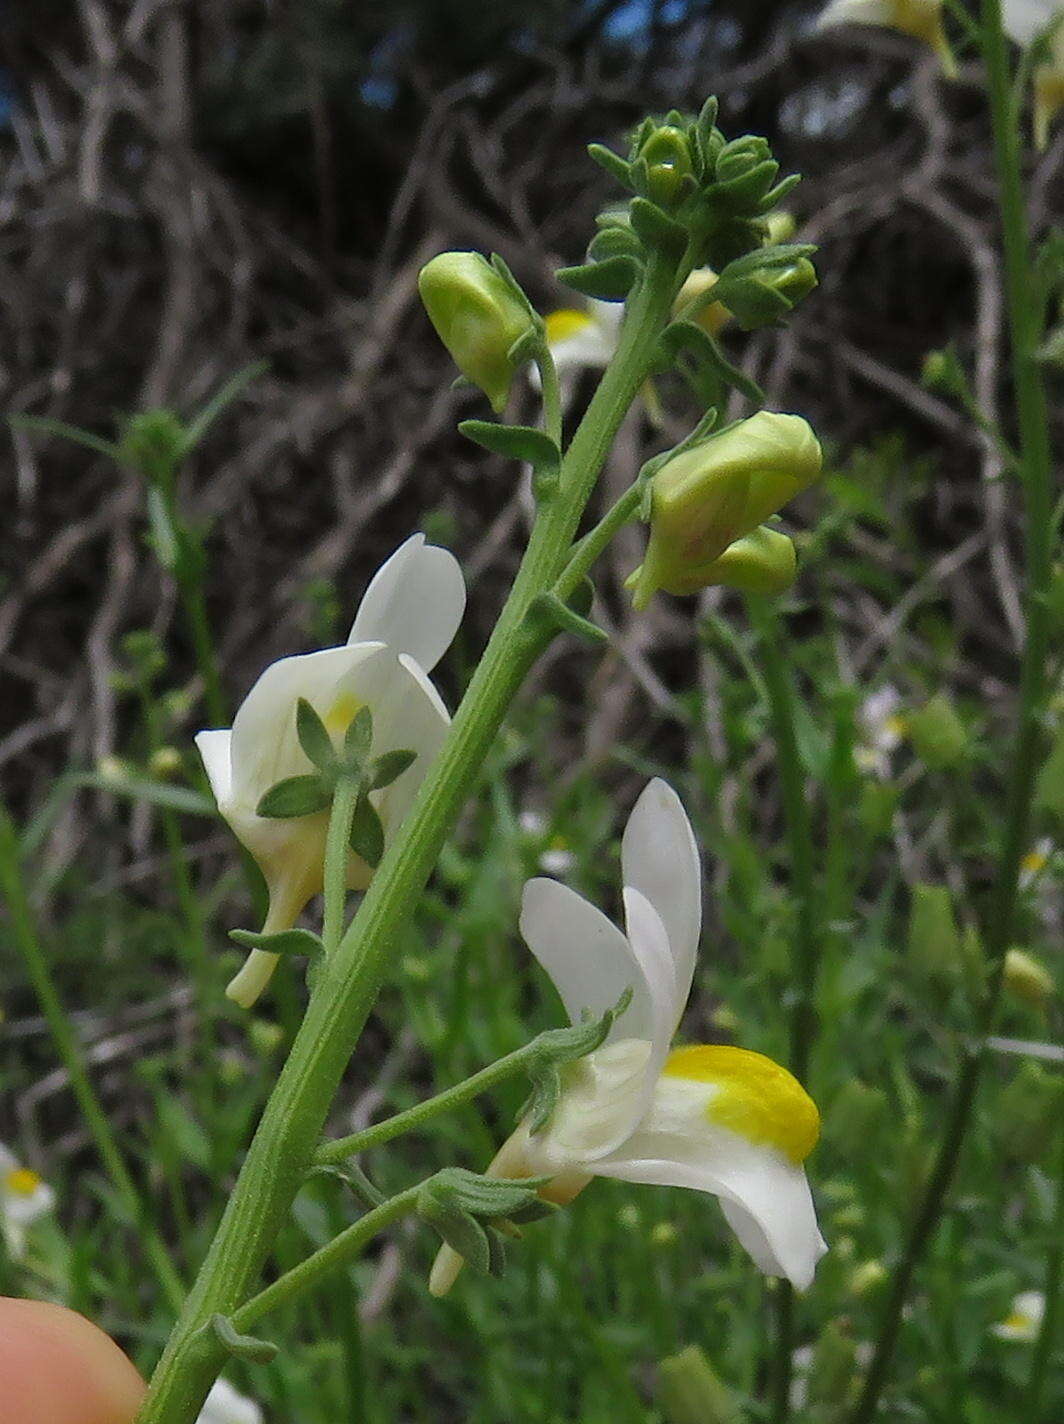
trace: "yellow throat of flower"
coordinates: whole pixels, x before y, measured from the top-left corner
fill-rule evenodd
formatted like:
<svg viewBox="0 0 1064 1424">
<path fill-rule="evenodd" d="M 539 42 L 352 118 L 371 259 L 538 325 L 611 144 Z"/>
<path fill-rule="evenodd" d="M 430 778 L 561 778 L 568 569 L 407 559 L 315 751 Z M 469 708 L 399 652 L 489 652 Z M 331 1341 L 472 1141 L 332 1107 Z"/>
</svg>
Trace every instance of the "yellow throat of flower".
<svg viewBox="0 0 1064 1424">
<path fill-rule="evenodd" d="M 32 1170 L 24 1167 L 19 1167 L 10 1170 L 4 1175 L 3 1182 L 6 1191 L 12 1195 L 24 1197 L 31 1197 L 41 1185 L 42 1181 L 38 1174 Z"/>
<path fill-rule="evenodd" d="M 334 738 L 342 738 L 362 705 L 351 693 L 346 691 L 339 694 L 322 718 L 324 726 Z"/>
<path fill-rule="evenodd" d="M 544 320 L 547 342 L 552 346 L 568 339 L 579 332 L 594 324 L 593 319 L 588 313 L 575 309 L 559 309 L 547 313 Z"/>
<path fill-rule="evenodd" d="M 787 1070 L 760 1053 L 725 1045 L 699 1045 L 674 1050 L 664 1064 L 664 1075 L 714 1085 L 718 1090 L 706 1108 L 707 1119 L 759 1145 L 771 1145 L 797 1165 L 806 1159 L 818 1140 L 821 1120 L 815 1104 L 797 1080 Z"/>
</svg>

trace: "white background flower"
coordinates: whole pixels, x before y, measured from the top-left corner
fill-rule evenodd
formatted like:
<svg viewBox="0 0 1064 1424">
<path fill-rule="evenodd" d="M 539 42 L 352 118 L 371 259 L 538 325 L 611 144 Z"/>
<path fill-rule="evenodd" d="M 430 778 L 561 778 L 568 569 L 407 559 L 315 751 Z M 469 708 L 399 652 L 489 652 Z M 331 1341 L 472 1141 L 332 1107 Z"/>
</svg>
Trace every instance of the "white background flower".
<svg viewBox="0 0 1064 1424">
<path fill-rule="evenodd" d="M 262 1424 L 263 1414 L 258 1404 L 250 1398 L 242 1395 L 226 1380 L 220 1378 L 212 1387 L 197 1420 L 197 1424 Z"/>
<path fill-rule="evenodd" d="M 814 1105 L 791 1075 L 763 1056 L 727 1046 L 698 1046 L 669 1052 L 691 988 L 701 924 L 701 868 L 692 830 L 675 791 L 656 779 L 644 791 L 630 816 L 621 847 L 627 934 L 567 886 L 542 877 L 527 882 L 520 927 L 531 950 L 552 979 L 573 1022 L 585 1011 L 599 1017 L 631 987 L 632 1001 L 603 1046 L 569 1068 L 561 1098 L 546 1128 L 533 1135 L 524 1122 L 499 1152 L 488 1173 L 499 1176 L 550 1175 L 554 1180 L 545 1194 L 558 1201 L 570 1199 L 594 1176 L 691 1188 L 718 1196 L 727 1221 L 755 1262 L 767 1274 L 787 1276 L 800 1289 L 808 1286 L 824 1249 L 801 1161 L 814 1144 L 819 1123 Z M 438 1255 L 429 1288 L 442 1294 L 460 1269 L 460 1258 L 446 1246 Z"/>
<path fill-rule="evenodd" d="M 340 739 L 359 707 L 368 706 L 373 715 L 373 755 L 401 748 L 417 751 L 417 760 L 390 785 L 372 795 L 389 843 L 445 737 L 449 716 L 428 675 L 452 641 L 465 607 L 465 588 L 460 566 L 448 551 L 425 543 L 425 535 L 415 534 L 376 573 L 358 610 L 347 645 L 276 661 L 263 672 L 234 717 L 233 728 L 200 732 L 196 739 L 221 813 L 262 868 L 271 895 L 266 931 L 291 927 L 309 899 L 321 890 L 327 812 L 280 821 L 259 817 L 255 810 L 264 793 L 282 779 L 313 771 L 296 735 L 297 699 L 308 700 L 334 736 Z M 247 1007 L 260 994 L 275 967 L 276 956 L 255 950 L 228 989 L 230 996 Z M 351 888 L 365 888 L 371 877 L 370 867 L 352 853 L 348 877 Z"/>
<path fill-rule="evenodd" d="M 1014 1298 L 1008 1316 L 1003 1320 L 991 1326 L 991 1333 L 1002 1339 L 1018 1342 L 1034 1342 L 1038 1337 L 1045 1310 L 1045 1297 L 1041 1291 L 1030 1290 L 1018 1293 Z"/>
<path fill-rule="evenodd" d="M 5 1145 L 0 1144 L 0 1226 L 8 1252 L 13 1259 L 19 1259 L 24 1252 L 27 1231 L 32 1224 L 52 1210 L 55 1202 L 54 1190 L 34 1172 L 23 1166 Z"/>
</svg>

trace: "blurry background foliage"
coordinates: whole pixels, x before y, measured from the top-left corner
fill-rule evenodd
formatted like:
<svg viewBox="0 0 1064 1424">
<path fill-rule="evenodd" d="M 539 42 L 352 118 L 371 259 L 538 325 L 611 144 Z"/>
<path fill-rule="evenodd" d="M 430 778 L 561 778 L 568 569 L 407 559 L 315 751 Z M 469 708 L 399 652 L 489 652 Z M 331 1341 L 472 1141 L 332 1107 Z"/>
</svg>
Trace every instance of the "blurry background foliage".
<svg viewBox="0 0 1064 1424">
<path fill-rule="evenodd" d="M 342 638 L 368 574 L 415 527 L 456 550 L 471 582 L 471 612 L 441 681 L 452 703 L 493 619 L 527 516 L 519 472 L 456 435 L 456 416 L 486 413 L 474 393 L 449 393 L 451 369 L 416 301 L 416 269 L 443 247 L 499 250 L 542 309 L 573 304 L 550 271 L 580 259 L 609 182 L 582 154 L 589 138 L 617 145 L 642 113 L 720 95 L 722 128 L 767 134 L 784 169 L 806 175 L 791 203 L 801 239 L 819 242 L 820 286 L 784 333 L 724 334 L 729 357 L 764 384 L 771 407 L 805 414 L 830 448 L 830 470 L 794 515 L 804 571 L 784 611 L 802 694 L 801 749 L 813 787 L 825 954 L 811 1086 L 826 1116 L 825 1141 L 810 1164 L 832 1250 L 799 1314 L 803 1344 L 828 1330 L 808 1418 L 837 1419 L 878 1310 L 876 1265 L 896 1250 L 898 1217 L 923 1176 L 969 1014 L 974 914 L 992 865 L 1020 631 L 1016 502 L 998 455 L 921 375 L 925 354 L 952 343 L 989 413 L 1004 393 L 1003 331 L 984 98 L 969 55 L 946 86 L 932 56 L 885 32 L 810 33 L 814 5 L 666 0 L 400 3 L 45 0 L 0 12 L 0 394 L 6 407 L 113 433 L 129 413 L 167 405 L 186 415 L 250 360 L 271 362 L 179 471 L 177 497 L 187 519 L 206 532 L 206 592 L 231 705 L 270 659 Z M 250 1019 L 223 1004 L 220 989 L 239 956 L 224 931 L 254 919 L 228 831 L 185 808 L 203 787 L 190 739 L 206 716 L 174 589 L 146 546 L 143 486 L 105 459 L 56 440 L 18 432 L 0 462 L 5 514 L 0 599 L 0 776 L 30 836 L 30 885 L 62 988 L 153 1215 L 189 1270 L 197 1261 L 300 1007 L 296 966 Z M 336 1117 L 338 1130 L 453 1081 L 560 1019 L 514 930 L 519 885 L 543 863 L 615 911 L 617 830 L 635 790 L 652 771 L 673 777 L 697 823 L 709 874 L 702 974 L 685 1033 L 781 1054 L 792 909 L 780 858 L 781 817 L 766 707 L 740 599 L 715 592 L 698 605 L 661 598 L 636 619 L 618 589 L 641 552 L 626 535 L 600 571 L 601 617 L 617 641 L 599 660 L 561 639 L 536 674 L 412 926 Z M 704 1199 L 598 1184 L 555 1222 L 531 1229 L 501 1285 L 468 1278 L 447 1302 L 429 1302 L 418 1282 L 432 1243 L 403 1233 L 297 1312 L 267 1322 L 283 1352 L 268 1368 L 230 1373 L 279 1420 L 662 1420 L 655 1362 L 698 1343 L 754 1420 L 770 1320 L 764 1289 Z M 1059 1066 L 1004 1053 L 992 1065 L 960 1181 L 907 1320 L 888 1418 L 976 1423 L 1013 1417 L 1030 1348 L 987 1336 L 1018 1290 L 1039 1286 L 1053 1203 L 1050 1126 L 1059 1116 Z M 0 1285 L 58 1296 L 96 1315 L 148 1365 L 169 1320 L 89 1145 L 15 955 L 0 941 L 0 1132 L 57 1186 L 59 1207 Z M 1020 944 L 1058 971 L 1064 763 L 1058 702 L 1045 729 L 1059 747 L 1040 786 L 1039 853 L 1025 879 Z M 522 1100 L 516 1084 L 424 1141 L 401 1142 L 370 1163 L 387 1189 L 446 1162 L 479 1167 Z M 176 790 L 189 872 L 208 909 L 204 958 L 167 851 L 167 811 L 76 778 L 100 769 Z M 278 1255 L 289 1264 L 351 1215 L 335 1182 L 307 1187 Z M 1030 171 L 1035 232 L 1061 215 L 1064 129 Z M 622 432 L 603 482 L 618 490 L 665 437 L 636 413 Z M 1059 1028 L 1059 999 L 1009 998 L 1002 1033 L 1047 1042 Z M 898 689 L 891 750 L 861 710 L 869 690 Z M 667 387 L 666 436 L 682 434 L 694 413 Z M 1047 1393 L 1051 1419 L 1064 1403 L 1059 1367 Z"/>
</svg>

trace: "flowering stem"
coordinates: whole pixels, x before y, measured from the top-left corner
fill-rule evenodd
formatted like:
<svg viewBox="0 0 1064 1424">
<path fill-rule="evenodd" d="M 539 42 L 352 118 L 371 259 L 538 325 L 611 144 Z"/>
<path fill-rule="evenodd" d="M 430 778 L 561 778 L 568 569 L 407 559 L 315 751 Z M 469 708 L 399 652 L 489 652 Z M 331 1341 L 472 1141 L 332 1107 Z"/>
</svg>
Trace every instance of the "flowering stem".
<svg viewBox="0 0 1064 1424">
<path fill-rule="evenodd" d="M 806 778 L 797 743 L 794 679 L 778 631 L 776 612 L 767 602 L 751 596 L 747 603 L 763 649 L 762 668 L 776 749 L 777 766 L 781 783 L 786 834 L 797 913 L 791 981 L 790 1069 L 800 1081 L 806 1080 L 815 1030 L 814 991 L 817 969 L 818 930 L 811 816 L 806 793 Z M 794 1296 L 789 1281 L 776 1283 L 777 1336 L 772 1385 L 772 1419 L 775 1424 L 784 1424 L 789 1415 L 794 1335 Z"/>
<path fill-rule="evenodd" d="M 232 1314 L 256 1280 L 313 1155 L 334 1093 L 383 982 L 397 931 L 413 908 L 504 717 L 527 672 L 556 631 L 552 623 L 536 615 L 536 600 L 551 588 L 566 559 L 581 516 L 616 431 L 648 374 L 654 347 L 691 262 L 654 253 L 632 294 L 617 350 L 562 461 L 557 488 L 542 501 L 515 582 L 440 753 L 422 785 L 415 804 L 382 861 L 352 923 L 322 967 L 302 1025 L 264 1111 L 211 1248 L 157 1368 L 138 1419 L 143 1424 L 190 1424 L 224 1360 L 221 1344 L 204 1343 L 202 1328 L 214 1313 Z"/>
<path fill-rule="evenodd" d="M 322 938 L 325 954 L 329 955 L 335 951 L 343 933 L 343 918 L 346 901 L 349 842 L 360 786 L 358 778 L 342 774 L 338 779 L 333 799 L 326 840 L 324 863 L 324 908 Z"/>
<path fill-rule="evenodd" d="M 178 577 L 177 584 L 184 609 L 196 664 L 204 681 L 204 699 L 211 725 L 219 727 L 227 725 L 230 720 L 226 700 L 221 685 L 216 654 L 207 611 L 204 589 L 198 572 Z"/>
<path fill-rule="evenodd" d="M 1019 116 L 1011 82 L 999 0 L 982 0 L 981 40 L 987 73 L 1002 226 L 1005 282 L 1010 326 L 1010 353 L 1019 437 L 1019 463 L 1026 503 L 1026 636 L 1020 668 L 1018 720 L 1006 802 L 1001 846 L 983 942 L 988 965 L 988 986 L 977 1016 L 977 1043 L 965 1058 L 946 1112 L 947 1124 L 921 1205 L 893 1276 L 883 1312 L 878 1341 L 851 1424 L 870 1424 L 887 1378 L 912 1277 L 937 1226 L 968 1127 L 986 1053 L 986 1037 L 993 1027 L 1001 993 L 1005 954 L 1012 935 L 1022 857 L 1029 833 L 1031 799 L 1040 761 L 1040 722 L 1048 687 L 1049 599 L 1053 544 L 1051 455 L 1044 384 L 1037 354 L 1043 313 L 1032 264 L 1022 184 Z"/>
<path fill-rule="evenodd" d="M 243 1333 L 264 1315 L 286 1304 L 296 1296 L 316 1285 L 324 1276 L 354 1259 L 374 1236 L 414 1210 L 420 1184 L 378 1205 L 295 1267 L 282 1275 L 232 1313 L 231 1320 L 236 1331 Z"/>
<path fill-rule="evenodd" d="M 539 1052 L 539 1040 L 535 1039 L 473 1075 L 462 1082 L 391 1117 L 348 1136 L 330 1141 L 318 1148 L 314 1158 L 316 1163 L 326 1165 L 338 1163 L 351 1156 L 387 1142 L 408 1132 L 415 1131 L 439 1115 L 460 1106 L 520 1073 Z"/>
<path fill-rule="evenodd" d="M 146 1254 L 172 1307 L 179 1309 L 185 1293 L 178 1273 L 163 1241 L 146 1218 L 138 1191 L 129 1173 L 108 1120 L 87 1073 L 78 1039 L 57 991 L 46 956 L 37 936 L 21 870 L 18 834 L 5 805 L 0 800 L 0 888 L 7 903 L 14 937 L 48 1024 L 57 1052 L 65 1067 L 76 1100 L 95 1143 L 100 1158 L 125 1209 L 141 1235 Z"/>
</svg>

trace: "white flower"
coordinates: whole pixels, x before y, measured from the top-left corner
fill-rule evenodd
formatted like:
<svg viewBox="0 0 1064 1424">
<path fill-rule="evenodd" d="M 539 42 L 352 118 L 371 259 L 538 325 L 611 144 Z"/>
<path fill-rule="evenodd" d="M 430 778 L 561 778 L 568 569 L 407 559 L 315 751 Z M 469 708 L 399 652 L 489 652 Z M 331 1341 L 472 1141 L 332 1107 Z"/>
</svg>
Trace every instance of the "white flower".
<svg viewBox="0 0 1064 1424">
<path fill-rule="evenodd" d="M 857 721 L 861 736 L 854 752 L 854 758 L 859 768 L 884 779 L 890 775 L 890 756 L 900 743 L 905 733 L 905 721 L 899 710 L 903 699 L 895 687 L 887 684 L 865 698 L 857 712 Z"/>
<path fill-rule="evenodd" d="M 944 72 L 951 77 L 956 74 L 956 66 L 942 24 L 942 0 L 831 0 L 817 20 L 817 28 L 829 28 L 837 25 L 854 24 L 891 28 L 919 39 L 934 49 L 939 56 Z"/>
<path fill-rule="evenodd" d="M 55 1197 L 52 1188 L 40 1178 L 37 1173 L 21 1165 L 7 1147 L 0 1143 L 0 1227 L 9 1255 L 17 1261 L 24 1253 L 27 1231 L 32 1224 L 54 1208 Z"/>
<path fill-rule="evenodd" d="M 280 780 L 313 771 L 296 737 L 296 706 L 301 697 L 309 702 L 335 738 L 341 738 L 360 707 L 367 706 L 373 715 L 373 754 L 406 748 L 418 752 L 415 761 L 394 782 L 372 796 L 388 841 L 395 833 L 446 734 L 449 715 L 427 675 L 451 643 L 464 610 L 465 592 L 461 569 L 449 551 L 426 544 L 422 533 L 410 537 L 377 572 L 366 592 L 345 645 L 276 661 L 262 673 L 236 714 L 231 729 L 203 731 L 196 738 L 220 812 L 261 867 L 271 896 L 264 931 L 275 932 L 292 926 L 309 899 L 321 890 L 328 812 L 287 819 L 264 819 L 255 813 L 262 796 Z M 277 956 L 255 949 L 228 988 L 228 995 L 246 1008 L 256 1001 L 275 968 Z M 369 866 L 352 852 L 347 881 L 352 889 L 365 889 L 373 875 Z"/>
<path fill-rule="evenodd" d="M 264 1414 L 256 1402 L 242 1395 L 224 1379 L 218 1379 L 212 1387 L 197 1420 L 197 1424 L 262 1424 Z"/>
<path fill-rule="evenodd" d="M 1054 848 L 1054 840 L 1050 837 L 1042 837 L 1021 858 L 1019 882 L 1021 888 L 1028 888 L 1040 878 L 1050 861 Z"/>
<path fill-rule="evenodd" d="M 1014 1297 L 1009 1314 L 1006 1318 L 990 1327 L 991 1333 L 1002 1339 L 1019 1342 L 1033 1342 L 1038 1338 L 1045 1310 L 1045 1297 L 1041 1291 L 1031 1290 L 1019 1293 Z"/>
<path fill-rule="evenodd" d="M 1002 22 L 1006 34 L 1022 47 L 1027 48 L 1041 35 L 1049 33 L 1048 57 L 1035 67 L 1032 79 L 1034 98 L 1034 135 L 1037 148 L 1043 149 L 1048 139 L 1049 126 L 1056 114 L 1064 105 L 1064 4 L 1059 0 L 1002 0 Z"/>
<path fill-rule="evenodd" d="M 718 1196 L 728 1223 L 761 1270 L 807 1288 L 824 1249 L 802 1163 L 820 1131 L 817 1110 L 796 1079 L 761 1054 L 723 1045 L 670 1048 L 691 988 L 701 924 L 701 868 L 692 830 L 674 790 L 656 779 L 644 791 L 630 816 L 621 847 L 627 934 L 572 890 L 556 881 L 536 877 L 525 886 L 520 928 L 535 957 L 550 975 L 574 1023 L 585 1010 L 598 1017 L 631 987 L 634 997 L 603 1046 L 569 1068 L 559 1102 L 546 1127 L 533 1135 L 524 1121 L 496 1156 L 488 1175 L 507 1177 L 548 1175 L 553 1179 L 541 1194 L 561 1204 L 573 1198 L 595 1176 L 696 1189 Z M 461 1258 L 444 1246 L 433 1268 L 429 1289 L 444 1294 L 461 1268 Z"/>
</svg>

